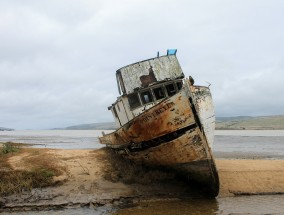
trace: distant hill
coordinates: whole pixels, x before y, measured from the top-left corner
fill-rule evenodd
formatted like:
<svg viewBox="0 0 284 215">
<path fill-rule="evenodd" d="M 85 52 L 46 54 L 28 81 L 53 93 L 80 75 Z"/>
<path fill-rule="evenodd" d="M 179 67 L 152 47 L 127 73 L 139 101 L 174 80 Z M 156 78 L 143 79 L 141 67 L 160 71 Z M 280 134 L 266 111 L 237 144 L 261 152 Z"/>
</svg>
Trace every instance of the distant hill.
<svg viewBox="0 0 284 215">
<path fill-rule="evenodd" d="M 114 122 L 106 122 L 102 123 L 98 123 L 84 124 L 83 124 L 71 126 L 64 128 L 66 130 L 113 130 L 117 129 Z"/>
<path fill-rule="evenodd" d="M 223 130 L 245 130 L 243 129 L 250 130 L 283 130 L 284 128 L 284 115 L 279 115 L 275 116 L 259 116 L 255 117 L 247 116 L 227 117 L 216 117 L 216 129 Z"/>
<path fill-rule="evenodd" d="M 216 121 L 219 122 L 233 121 L 237 121 L 246 120 L 254 118 L 255 117 L 249 116 L 235 116 L 231 117 L 216 117 Z"/>
<path fill-rule="evenodd" d="M 255 117 L 249 116 L 222 117 L 216 117 L 216 129 L 219 130 L 275 130 L 284 130 L 284 115 L 279 115 L 277 116 L 259 116 Z M 102 122 L 104 123 L 99 123 L 83 124 L 71 126 L 64 128 L 58 128 L 56 129 L 71 130 L 116 130 L 117 128 L 114 122 Z"/>
<path fill-rule="evenodd" d="M 15 129 L 8 128 L 0 127 L 0 131 L 13 131 Z"/>
</svg>

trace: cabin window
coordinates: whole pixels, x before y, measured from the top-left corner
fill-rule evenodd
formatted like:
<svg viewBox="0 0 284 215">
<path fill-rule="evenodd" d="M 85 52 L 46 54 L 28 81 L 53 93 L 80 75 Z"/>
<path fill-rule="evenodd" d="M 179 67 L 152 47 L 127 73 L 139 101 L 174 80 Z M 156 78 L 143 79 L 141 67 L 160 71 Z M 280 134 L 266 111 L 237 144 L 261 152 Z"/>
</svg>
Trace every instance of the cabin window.
<svg viewBox="0 0 284 215">
<path fill-rule="evenodd" d="M 181 90 L 182 86 L 182 82 L 176 82 L 178 90 Z"/>
<path fill-rule="evenodd" d="M 171 96 L 175 94 L 176 92 L 176 90 L 174 84 L 172 83 L 173 84 L 169 84 L 165 86 L 169 97 L 170 96 Z"/>
<path fill-rule="evenodd" d="M 113 111 L 113 112 L 116 118 L 118 118 L 118 115 L 115 107 L 114 105 L 112 109 Z"/>
<path fill-rule="evenodd" d="M 141 105 L 138 95 L 138 93 L 132 93 L 134 94 L 130 94 L 128 97 L 128 101 L 131 109 L 133 109 L 139 107 Z"/>
<path fill-rule="evenodd" d="M 147 104 L 148 103 L 153 102 L 153 98 L 151 93 L 149 89 L 148 91 L 141 92 L 141 97 L 143 104 Z"/>
<path fill-rule="evenodd" d="M 157 88 L 153 89 L 153 90 L 156 100 L 158 100 L 162 99 L 166 97 L 164 92 L 162 88 L 163 87 L 161 87 Z"/>
</svg>

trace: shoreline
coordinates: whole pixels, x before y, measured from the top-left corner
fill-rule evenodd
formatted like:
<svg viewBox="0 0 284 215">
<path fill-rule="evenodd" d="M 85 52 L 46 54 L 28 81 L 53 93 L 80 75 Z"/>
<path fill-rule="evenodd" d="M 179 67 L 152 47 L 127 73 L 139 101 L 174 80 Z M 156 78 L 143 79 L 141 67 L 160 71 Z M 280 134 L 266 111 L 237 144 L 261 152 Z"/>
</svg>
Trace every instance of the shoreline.
<svg viewBox="0 0 284 215">
<path fill-rule="evenodd" d="M 149 181 L 139 181 L 129 168 L 129 175 L 121 175 L 119 169 L 115 169 L 106 150 L 102 149 L 90 150 L 84 149 L 80 150 L 62 149 L 33 149 L 41 151 L 66 169 L 65 173 L 57 177 L 54 177 L 57 186 L 42 188 L 38 188 L 5 197 L 0 197 L 0 211 L 40 210 L 84 206 L 92 207 L 106 205 L 110 205 L 117 206 L 131 204 L 135 202 L 160 199 L 163 200 L 189 198 L 194 198 L 198 197 L 197 191 L 191 188 L 183 181 L 174 179 L 171 174 L 166 174 L 153 170 L 152 172 L 147 170 Z M 284 194 L 284 160 L 236 159 L 219 159 L 215 159 L 220 179 L 220 193 L 217 198 L 231 197 L 242 195 L 261 195 Z M 8 159 L 13 169 L 25 168 L 24 160 L 36 154 L 30 153 L 31 154 L 23 153 L 16 154 Z M 127 183 L 122 180 L 126 179 Z"/>
<path fill-rule="evenodd" d="M 257 152 L 240 152 L 242 151 L 227 152 L 213 151 L 213 155 L 215 159 L 224 159 L 229 160 L 233 159 L 236 160 L 284 160 L 284 155 L 278 155 L 274 153 L 270 153 L 266 152 L 267 153 Z"/>
</svg>

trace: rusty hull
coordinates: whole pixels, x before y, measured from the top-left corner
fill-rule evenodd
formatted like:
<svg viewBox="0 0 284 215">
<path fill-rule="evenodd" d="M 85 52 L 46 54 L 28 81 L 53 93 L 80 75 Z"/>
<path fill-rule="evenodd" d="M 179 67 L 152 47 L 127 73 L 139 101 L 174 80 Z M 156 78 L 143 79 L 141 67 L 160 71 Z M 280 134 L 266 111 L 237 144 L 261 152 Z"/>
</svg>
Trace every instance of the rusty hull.
<svg viewBox="0 0 284 215">
<path fill-rule="evenodd" d="M 100 137 L 100 142 L 109 146 L 115 147 L 122 147 L 129 144 L 134 143 L 139 143 L 145 141 L 149 141 L 181 129 L 188 126 L 195 124 L 195 120 L 190 103 L 187 96 L 186 91 L 183 90 L 171 97 L 165 100 L 148 110 L 144 112 L 120 128 L 116 131 L 107 135 Z"/>
<path fill-rule="evenodd" d="M 133 160 L 137 162 L 141 162 L 147 165 L 154 166 L 166 167 L 176 171 L 185 176 L 189 180 L 201 185 L 202 191 L 205 191 L 208 196 L 217 196 L 219 191 L 219 180 L 217 171 L 211 151 L 203 135 L 198 127 L 189 130 L 179 137 L 169 142 L 166 142 L 154 147 L 151 147 L 142 151 L 132 152 L 125 150 L 120 151 L 123 156 L 129 159 Z"/>
</svg>

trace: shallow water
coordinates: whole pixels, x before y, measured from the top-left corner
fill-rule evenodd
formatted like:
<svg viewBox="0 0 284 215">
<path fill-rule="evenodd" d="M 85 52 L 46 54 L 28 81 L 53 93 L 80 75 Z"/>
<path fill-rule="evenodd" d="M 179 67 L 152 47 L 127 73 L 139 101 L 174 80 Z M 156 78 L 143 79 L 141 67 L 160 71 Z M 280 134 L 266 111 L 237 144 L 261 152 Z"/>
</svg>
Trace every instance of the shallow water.
<svg viewBox="0 0 284 215">
<path fill-rule="evenodd" d="M 284 159 L 284 130 L 279 131 L 273 130 L 269 131 L 265 130 L 263 131 L 259 130 L 255 131 L 253 130 L 249 131 L 247 130 L 241 131 L 237 130 L 232 131 L 228 130 L 224 131 L 217 130 L 215 133 L 215 138 L 213 148 L 213 152 L 215 157 L 222 158 L 248 158 L 271 159 Z"/>
<path fill-rule="evenodd" d="M 33 215 L 37 214 L 46 215 L 77 215 L 81 214 L 92 215 L 90 214 L 98 215 L 113 214 L 113 213 L 121 215 L 146 215 L 150 214 L 161 215 L 187 215 L 191 214 L 198 215 L 209 215 L 246 214 L 284 214 L 284 195 L 265 195 L 261 196 L 247 196 L 231 197 L 211 199 L 197 199 L 165 201 L 153 201 L 143 202 L 124 209 L 113 209 L 109 206 L 94 208 L 81 208 L 57 210 L 41 211 L 36 211 L 4 213 L 2 214 L 13 215 L 15 214 L 20 215 Z"/>
<path fill-rule="evenodd" d="M 213 146 L 213 152 L 216 158 L 250 158 L 273 159 L 284 159 L 284 130 L 217 130 L 215 133 L 215 140 Z M 4 131 L 0 132 L 0 142 L 8 142 L 8 141 L 21 143 L 36 144 L 31 147 L 39 148 L 73 149 L 97 149 L 103 147 L 99 142 L 98 137 L 101 136 L 102 130 L 20 130 L 18 131 Z M 106 133 L 113 132 L 109 130 L 104 132 Z"/>
<path fill-rule="evenodd" d="M 74 208 L 58 210 L 54 210 L 38 211 L 32 211 L 14 212 L 5 212 L 1 214 L 14 215 L 34 215 L 38 214 L 43 215 L 83 215 L 81 214 L 88 215 L 103 215 L 110 214 L 115 210 L 109 206 L 101 206 L 103 207 L 93 208 L 89 208 L 85 207 L 81 208 Z"/>
<path fill-rule="evenodd" d="M 119 210 L 117 214 L 133 214 L 131 215 L 139 214 L 143 215 L 150 214 L 162 215 L 177 214 L 181 215 L 192 214 L 196 215 L 231 214 L 284 214 L 284 195 L 275 195 L 271 196 L 246 196 L 234 197 L 211 199 L 212 200 L 206 199 L 180 200 L 178 201 L 162 201 L 142 203 L 135 207 Z"/>
<path fill-rule="evenodd" d="M 101 136 L 101 130 L 17 130 L 15 131 L 4 131 L 0 132 L 0 142 L 7 142 L 9 141 L 19 143 L 32 144 L 36 144 L 31 147 L 39 148 L 44 148 L 67 149 L 95 149 L 103 147 L 99 142 L 98 137 Z M 110 131 L 105 131 L 105 133 L 112 132 Z"/>
</svg>

